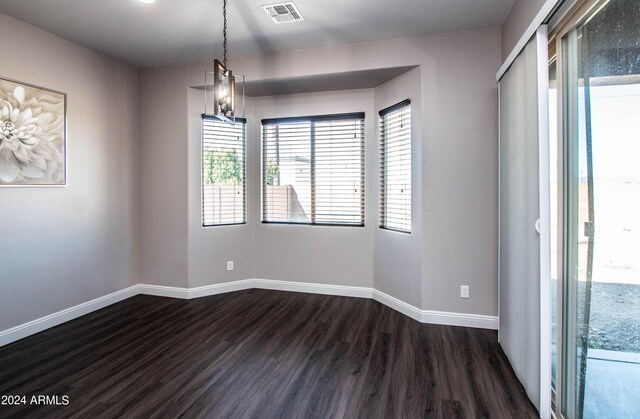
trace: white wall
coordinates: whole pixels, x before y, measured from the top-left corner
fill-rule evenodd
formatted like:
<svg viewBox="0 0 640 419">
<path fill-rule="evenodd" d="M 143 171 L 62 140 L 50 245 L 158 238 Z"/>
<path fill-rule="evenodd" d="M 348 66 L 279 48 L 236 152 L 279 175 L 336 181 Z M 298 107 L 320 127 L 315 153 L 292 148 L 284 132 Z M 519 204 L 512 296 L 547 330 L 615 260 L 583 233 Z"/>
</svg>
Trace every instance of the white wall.
<svg viewBox="0 0 640 419">
<path fill-rule="evenodd" d="M 0 331 L 139 283 L 138 112 L 138 83 L 136 70 L 22 22 L 0 14 L 0 76 L 61 91 L 67 93 L 67 147 L 68 185 L 63 188 L 0 188 Z"/>
<path fill-rule="evenodd" d="M 247 57 L 230 61 L 230 67 L 250 80 L 298 77 L 400 66 L 421 66 L 408 76 L 419 85 L 397 79 L 403 98 L 412 97 L 421 109 L 414 117 L 419 152 L 417 170 L 416 236 L 420 238 L 405 251 L 392 235 L 368 234 L 377 222 L 377 180 L 367 180 L 366 212 L 368 225 L 365 229 L 301 226 L 259 225 L 259 179 L 257 139 L 253 143 L 253 155 L 249 155 L 253 174 L 249 173 L 249 225 L 234 231 L 232 227 L 207 230 L 196 229 L 195 210 L 185 207 L 187 188 L 190 207 L 197 205 L 199 174 L 193 171 L 196 161 L 197 110 L 187 110 L 190 88 L 204 83 L 206 63 L 143 71 L 141 75 L 141 143 L 146 151 L 142 155 L 142 190 L 150 189 L 143 197 L 142 250 L 143 269 L 142 282 L 181 286 L 222 282 L 247 275 L 272 279 L 366 285 L 375 277 L 383 291 L 425 309 L 497 315 L 497 90 L 494 76 L 500 64 L 500 31 L 496 28 L 483 30 L 290 52 L 261 57 Z M 251 130 L 257 132 L 259 120 L 268 108 L 270 115 L 326 113 L 325 109 L 355 109 L 364 105 L 367 95 L 375 106 L 368 111 L 375 114 L 383 104 L 395 99 L 388 88 L 382 87 L 372 94 L 354 92 L 326 93 L 256 100 Z M 302 263 L 289 269 L 274 265 L 285 249 L 295 249 Z M 249 234 L 255 228 L 254 268 L 241 265 L 250 251 L 239 237 Z M 354 268 L 355 261 L 366 261 L 373 242 L 380 244 L 371 267 Z M 407 275 L 394 260 L 387 265 L 378 258 L 404 258 L 411 263 Z M 240 260 L 240 272 L 228 273 L 223 270 L 227 259 Z M 460 300 L 459 284 L 471 285 L 471 300 Z M 375 149 L 367 151 L 367 165 L 378 165 L 370 159 L 378 152 L 374 127 Z M 157 198 L 165 179 L 169 183 L 167 197 Z M 182 154 L 188 137 L 191 149 L 187 158 Z M 146 112 L 146 99 L 160 113 Z M 330 246 L 331 242 L 347 244 L 337 250 Z M 388 243 L 376 242 L 377 237 L 389 237 Z M 344 98 L 358 98 L 351 107 Z M 203 263 L 192 261 L 190 255 L 198 257 Z M 166 232 L 161 231 L 164 223 L 170 223 Z M 176 261 L 182 266 L 176 272 Z"/>
</svg>

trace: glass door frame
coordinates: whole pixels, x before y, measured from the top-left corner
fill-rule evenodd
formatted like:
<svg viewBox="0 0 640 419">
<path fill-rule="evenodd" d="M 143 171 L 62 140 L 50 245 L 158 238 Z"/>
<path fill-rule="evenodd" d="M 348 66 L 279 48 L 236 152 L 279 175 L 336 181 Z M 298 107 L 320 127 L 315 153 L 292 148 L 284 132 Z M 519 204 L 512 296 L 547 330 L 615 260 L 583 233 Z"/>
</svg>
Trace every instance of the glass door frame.
<svg viewBox="0 0 640 419">
<path fill-rule="evenodd" d="M 555 417 L 564 419 L 565 409 L 571 419 L 576 415 L 576 394 L 575 390 L 577 382 L 576 353 L 570 350 L 569 342 L 576 342 L 577 332 L 575 322 L 568 321 L 568 317 L 577 306 L 577 293 L 570 292 L 569 268 L 564 261 L 569 260 L 576 260 L 577 247 L 570 245 L 575 242 L 570 235 L 575 233 L 564 220 L 569 220 L 569 215 L 577 211 L 578 201 L 577 191 L 572 191 L 571 172 L 576 169 L 577 161 L 569 161 L 568 156 L 577 155 L 577 142 L 569 139 L 569 135 L 578 135 L 577 118 L 566 118 L 572 113 L 577 114 L 576 104 L 567 99 L 577 97 L 576 86 L 568 85 L 566 73 L 577 71 L 577 60 L 566 60 L 564 52 L 568 45 L 576 42 L 576 28 L 585 23 L 611 0 L 584 0 L 571 7 L 549 34 L 549 51 L 555 51 L 557 94 L 557 170 L 558 177 L 557 194 L 557 230 L 558 250 L 556 255 L 557 263 L 557 308 L 556 371 L 555 380 L 556 386 L 553 392 L 552 404 Z M 563 354 L 569 348 L 570 360 L 565 366 Z"/>
</svg>

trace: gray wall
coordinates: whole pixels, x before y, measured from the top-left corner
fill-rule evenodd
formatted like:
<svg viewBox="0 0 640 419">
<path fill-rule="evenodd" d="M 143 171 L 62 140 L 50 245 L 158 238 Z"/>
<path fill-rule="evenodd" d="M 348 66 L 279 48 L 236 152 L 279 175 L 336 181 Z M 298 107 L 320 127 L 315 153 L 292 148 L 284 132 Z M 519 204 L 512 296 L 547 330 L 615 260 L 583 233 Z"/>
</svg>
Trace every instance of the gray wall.
<svg viewBox="0 0 640 419">
<path fill-rule="evenodd" d="M 423 138 L 422 146 L 423 252 L 422 278 L 423 282 L 422 303 L 424 309 L 491 315 L 497 315 L 497 204 L 498 107 L 495 74 L 500 64 L 500 38 L 498 30 L 439 36 L 429 39 L 428 46 L 433 56 L 422 76 Z M 470 299 L 459 299 L 459 285 L 470 285 Z"/>
<path fill-rule="evenodd" d="M 421 295 L 422 291 L 421 259 L 423 234 L 422 205 L 422 147 L 421 122 L 423 117 L 421 87 L 421 72 L 419 67 L 397 77 L 375 89 L 375 98 L 376 120 L 379 111 L 406 99 L 411 99 L 412 129 L 412 234 L 402 233 L 375 228 L 374 273 L 374 288 L 417 307 L 422 307 Z M 377 228 L 379 224 L 379 177 L 378 164 L 371 180 L 375 187 L 374 223 Z M 376 133 L 375 149 L 377 162 L 379 158 L 379 133 Z"/>
<path fill-rule="evenodd" d="M 501 33 L 502 39 L 502 60 L 506 59 L 540 10 L 547 0 L 515 0 L 509 14 L 502 27 Z"/>
<path fill-rule="evenodd" d="M 188 171 L 187 90 L 184 86 L 184 73 L 178 68 L 168 68 L 160 70 L 142 72 L 140 79 L 140 159 L 141 239 L 142 250 L 141 257 L 141 282 L 150 284 L 186 287 L 188 278 L 188 238 L 187 227 L 188 193 L 187 185 Z"/>
<path fill-rule="evenodd" d="M 424 309 L 495 315 L 497 311 L 496 248 L 496 217 L 497 93 L 493 77 L 500 63 L 500 30 L 492 29 L 324 48 L 233 60 L 230 67 L 252 80 L 300 77 L 416 64 L 419 68 L 373 90 L 333 92 L 257 99 L 249 103 L 248 197 L 249 222 L 246 226 L 208 229 L 200 228 L 199 115 L 202 111 L 201 94 L 191 88 L 203 84 L 205 63 L 142 71 L 139 84 L 136 70 L 25 24 L 0 15 L 0 36 L 11 41 L 0 43 L 0 55 L 10 58 L 0 62 L 0 75 L 68 92 L 68 139 L 69 185 L 65 188 L 7 188 L 0 190 L 0 226 L 3 235 L 0 244 L 0 331 L 138 283 L 192 287 L 254 277 L 374 287 Z M 364 110 L 367 114 L 367 151 L 366 228 L 346 228 L 260 225 L 259 220 L 259 121 L 260 117 Z M 410 96 L 414 104 L 414 234 L 407 236 L 377 230 L 377 110 Z M 471 300 L 459 300 L 458 285 L 471 284 Z M 226 260 L 236 261 L 233 273 L 225 270 Z M 296 264 L 279 264 L 274 261 L 287 256 Z"/>
<path fill-rule="evenodd" d="M 255 226 L 260 220 L 253 215 L 258 202 L 259 190 L 255 179 L 259 174 L 259 151 L 260 137 L 255 138 L 251 135 L 252 127 L 256 124 L 253 118 L 248 121 L 246 142 L 247 160 L 246 164 L 247 188 L 247 225 L 202 227 L 201 173 L 201 116 L 204 111 L 204 91 L 190 88 L 187 92 L 188 96 L 188 239 L 188 284 L 190 288 L 255 277 Z M 226 271 L 226 263 L 229 259 L 234 261 L 234 271 Z M 247 104 L 247 111 L 251 111 L 252 102 Z"/>
<path fill-rule="evenodd" d="M 194 286 L 252 277 L 366 286 L 374 282 L 384 292 L 425 309 L 497 315 L 497 90 L 494 76 L 500 64 L 500 29 L 491 29 L 290 52 L 231 60 L 230 67 L 250 80 L 281 79 L 399 66 L 419 65 L 418 69 L 394 81 L 403 93 L 399 94 L 384 85 L 373 91 L 310 94 L 287 98 L 263 98 L 254 100 L 250 128 L 254 137 L 249 156 L 249 222 L 248 226 L 199 229 L 199 151 L 198 93 L 189 93 L 191 87 L 204 84 L 204 63 L 141 72 L 141 144 L 145 152 L 141 155 L 143 201 L 142 244 L 142 282 L 181 286 Z M 363 229 L 298 226 L 259 225 L 258 129 L 261 116 L 331 112 L 339 108 L 351 111 L 373 102 L 364 110 L 374 114 L 397 97 L 399 101 L 410 96 L 421 109 L 414 116 L 417 153 L 414 227 L 415 233 L 408 239 L 375 231 L 377 223 L 377 162 L 377 134 L 367 135 L 367 227 Z M 290 267 L 274 261 L 293 248 L 301 262 Z M 471 300 L 459 299 L 460 284 L 471 284 Z M 237 270 L 229 274 L 224 267 L 227 259 L 236 261 Z M 255 248 L 244 240 L 254 234 Z M 246 260 L 255 259 L 253 268 Z"/>
<path fill-rule="evenodd" d="M 373 109 L 374 92 L 370 89 L 337 92 L 328 92 L 257 98 L 255 102 L 255 110 L 251 118 L 255 121 L 252 144 L 258 157 L 260 152 L 260 120 L 266 118 L 360 112 L 365 112 L 365 227 L 342 227 L 259 224 L 256 231 L 256 274 L 258 278 L 341 285 L 373 287 L 373 233 L 375 226 L 377 200 L 373 199 L 373 194 L 376 189 L 377 171 L 377 136 L 375 130 L 377 119 Z M 256 205 L 251 217 L 260 221 L 260 206 Z M 259 186 L 260 178 L 259 172 L 252 180 L 254 184 Z M 254 196 L 260 197 L 259 187 Z"/>
<path fill-rule="evenodd" d="M 0 14 L 0 76 L 49 88 L 67 93 L 67 143 L 68 185 L 63 188 L 0 188 L 0 331 L 119 290 L 139 282 L 138 83 L 136 70 L 29 25 Z"/>
</svg>

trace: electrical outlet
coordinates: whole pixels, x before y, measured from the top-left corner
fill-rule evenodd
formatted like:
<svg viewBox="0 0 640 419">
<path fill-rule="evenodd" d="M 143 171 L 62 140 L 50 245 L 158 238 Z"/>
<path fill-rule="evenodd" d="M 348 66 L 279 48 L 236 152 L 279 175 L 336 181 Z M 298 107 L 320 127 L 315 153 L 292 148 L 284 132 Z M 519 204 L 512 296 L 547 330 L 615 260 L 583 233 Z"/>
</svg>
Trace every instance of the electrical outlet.
<svg viewBox="0 0 640 419">
<path fill-rule="evenodd" d="M 233 271 L 234 269 L 234 261 L 227 261 L 227 271 Z"/>
<path fill-rule="evenodd" d="M 470 298 L 469 295 L 469 286 L 467 285 L 464 285 L 460 286 L 460 297 L 463 298 Z"/>
</svg>

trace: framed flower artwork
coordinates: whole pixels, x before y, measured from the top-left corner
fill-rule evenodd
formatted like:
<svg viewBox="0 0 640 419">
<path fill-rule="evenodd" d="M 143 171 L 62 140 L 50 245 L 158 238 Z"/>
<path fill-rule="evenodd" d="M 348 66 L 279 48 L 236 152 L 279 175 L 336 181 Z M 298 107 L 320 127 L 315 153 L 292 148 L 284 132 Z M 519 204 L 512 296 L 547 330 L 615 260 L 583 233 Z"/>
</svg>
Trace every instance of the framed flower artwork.
<svg viewBox="0 0 640 419">
<path fill-rule="evenodd" d="M 66 185 L 66 94 L 10 80 L 0 78 L 0 186 L 57 186 Z"/>
</svg>

